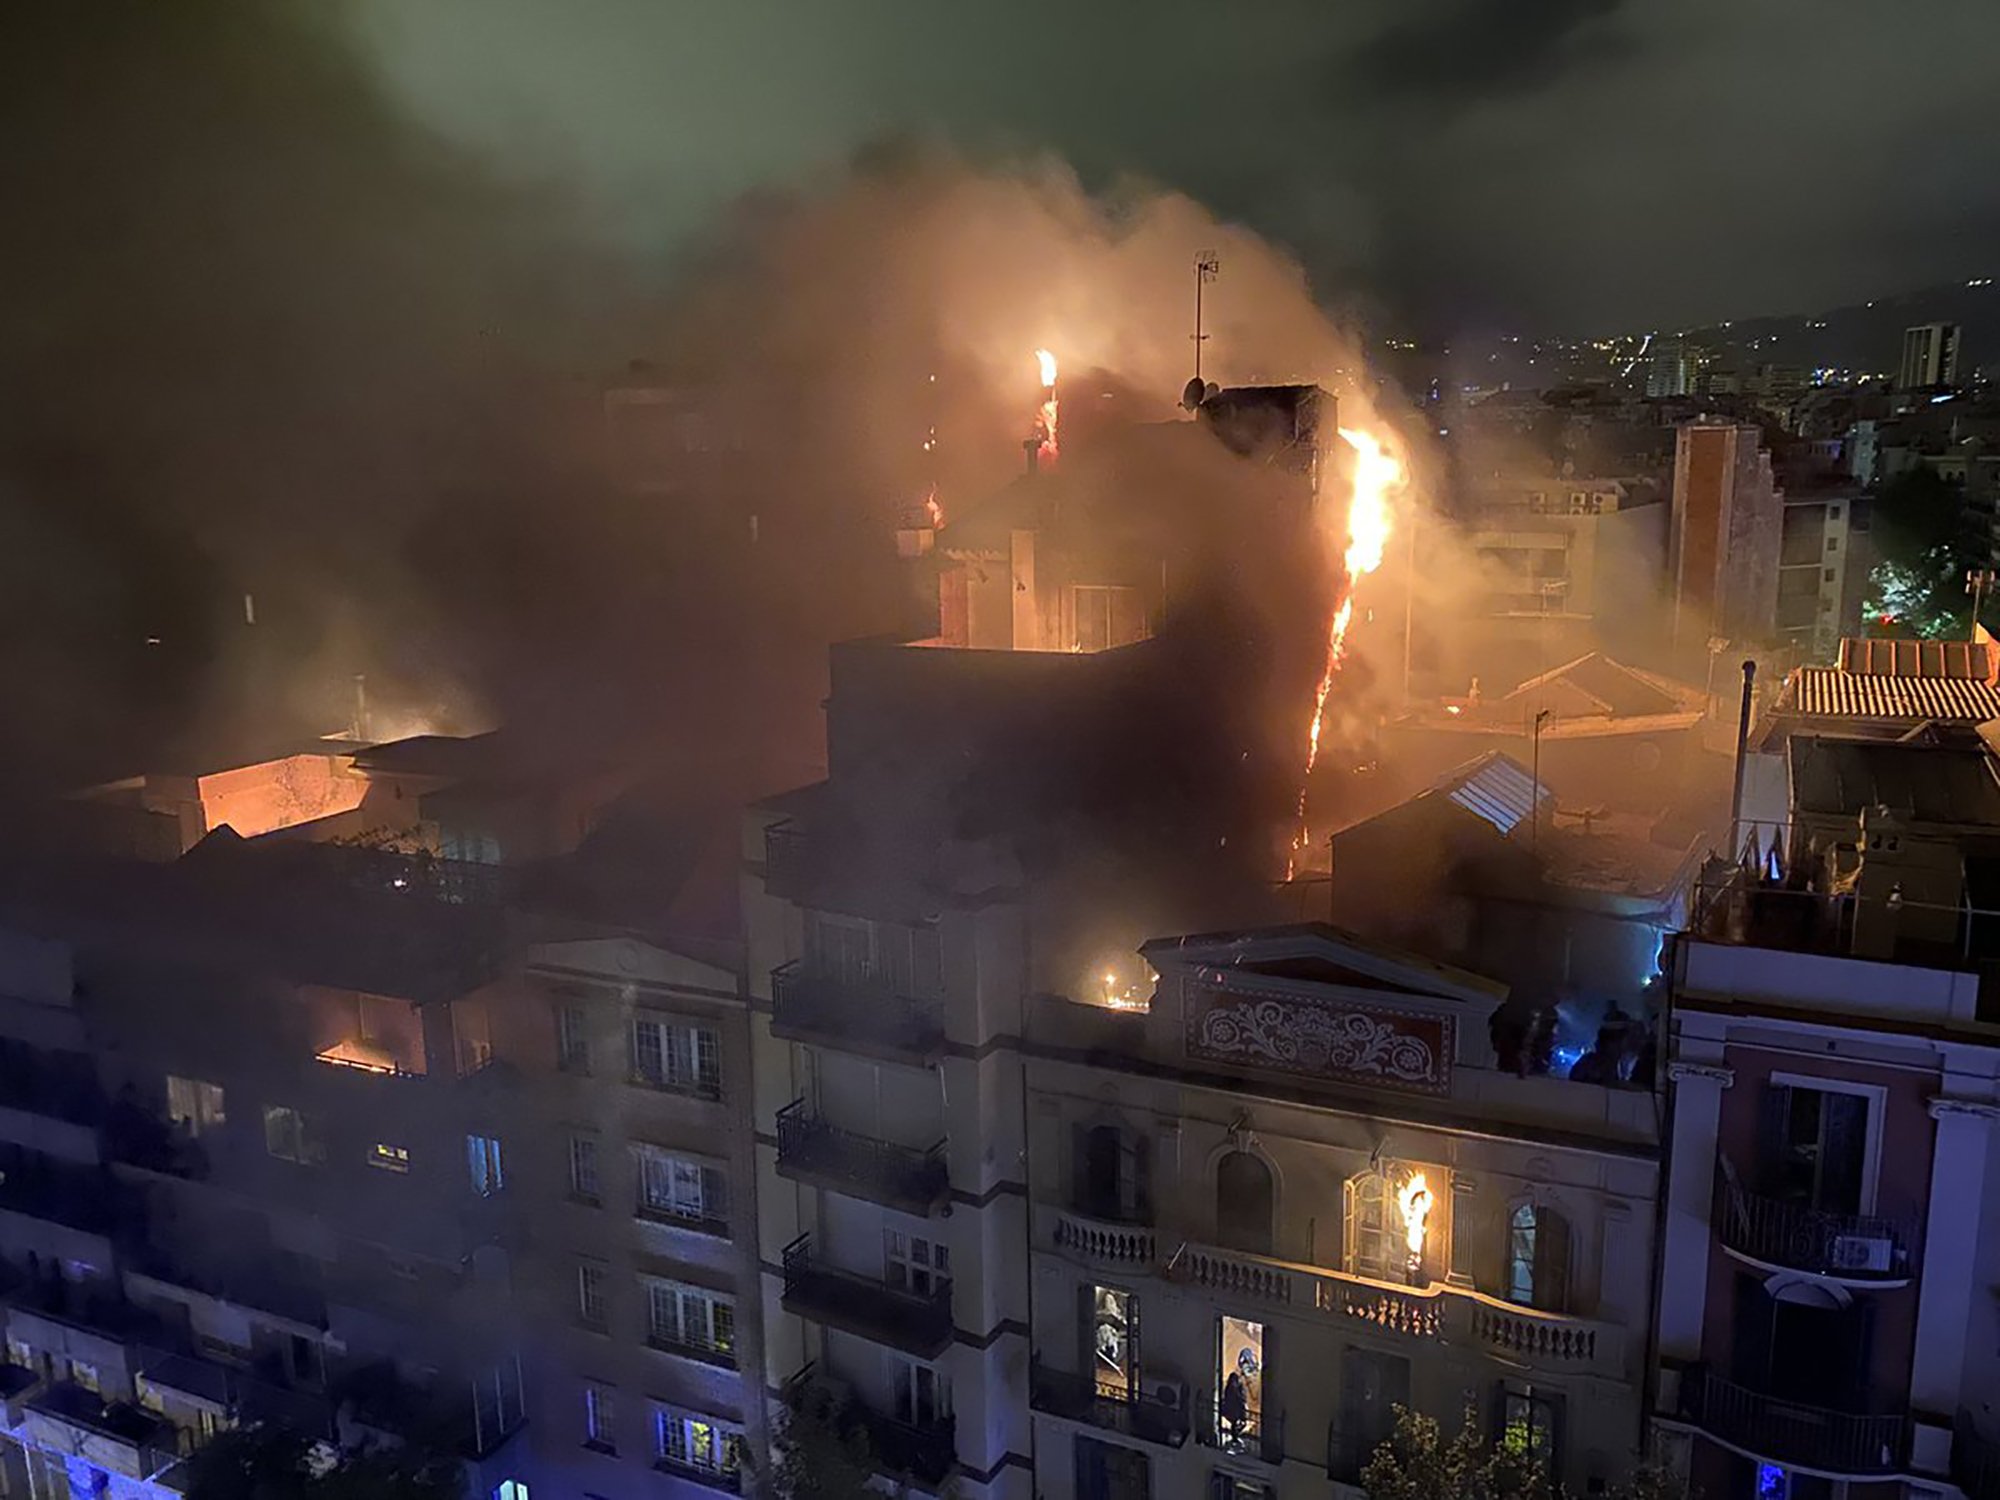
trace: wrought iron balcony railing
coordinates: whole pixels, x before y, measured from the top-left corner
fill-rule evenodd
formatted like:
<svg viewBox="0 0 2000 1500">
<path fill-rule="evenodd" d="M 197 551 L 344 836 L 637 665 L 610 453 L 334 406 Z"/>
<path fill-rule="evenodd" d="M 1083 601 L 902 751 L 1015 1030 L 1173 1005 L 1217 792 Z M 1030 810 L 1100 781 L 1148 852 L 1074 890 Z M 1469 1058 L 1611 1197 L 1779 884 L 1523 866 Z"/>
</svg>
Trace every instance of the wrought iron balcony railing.
<svg viewBox="0 0 2000 1500">
<path fill-rule="evenodd" d="M 815 1256 L 810 1234 L 801 1236 L 783 1251 L 784 1307 L 800 1316 L 926 1359 L 934 1359 L 952 1344 L 953 1330 L 950 1282 L 939 1279 L 927 1293 L 902 1291 L 883 1282 L 830 1264 Z"/>
<path fill-rule="evenodd" d="M 790 961 L 772 972 L 773 1034 L 785 1039 L 813 1042 L 848 1050 L 925 1060 L 936 1057 L 944 1045 L 941 1001 L 901 995 L 887 985 L 814 971 L 801 960 Z"/>
<path fill-rule="evenodd" d="M 1740 1449 L 1778 1463 L 1841 1476 L 1868 1476 L 1900 1472 L 1907 1458 L 1910 1422 L 1907 1414 L 1863 1414 L 1840 1412 L 1753 1390 L 1696 1367 L 1683 1372 L 1680 1402 L 1683 1416 L 1708 1433 Z"/>
<path fill-rule="evenodd" d="M 919 1215 L 927 1215 L 949 1197 L 949 1177 L 942 1140 L 927 1149 L 907 1147 L 835 1126 L 811 1111 L 803 1098 L 785 1107 L 777 1114 L 778 1166 L 782 1174 Z"/>
<path fill-rule="evenodd" d="M 1898 1217 L 1833 1213 L 1751 1191 L 1739 1182 L 1725 1159 L 1717 1173 L 1716 1231 L 1725 1248 L 1761 1264 L 1849 1281 L 1900 1282 L 1911 1278 L 1915 1232 L 1913 1220 Z"/>
</svg>

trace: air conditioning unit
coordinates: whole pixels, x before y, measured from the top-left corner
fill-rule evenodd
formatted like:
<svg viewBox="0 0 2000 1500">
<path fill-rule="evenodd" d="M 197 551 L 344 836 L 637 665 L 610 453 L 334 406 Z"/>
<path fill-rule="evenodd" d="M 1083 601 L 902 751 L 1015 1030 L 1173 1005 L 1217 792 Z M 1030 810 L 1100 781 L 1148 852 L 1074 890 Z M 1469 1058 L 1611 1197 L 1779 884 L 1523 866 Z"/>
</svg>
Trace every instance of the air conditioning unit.
<svg viewBox="0 0 2000 1500">
<path fill-rule="evenodd" d="M 1856 1235 L 1838 1235 L 1833 1238 L 1831 1245 L 1831 1260 L 1833 1268 L 1840 1272 L 1888 1272 L 1892 1267 L 1894 1248 L 1888 1237 Z"/>
<path fill-rule="evenodd" d="M 1187 1381 L 1177 1379 L 1155 1379 L 1147 1381 L 1147 1395 L 1157 1403 L 1174 1410 L 1186 1412 L 1189 1408 L 1189 1395 Z"/>
</svg>

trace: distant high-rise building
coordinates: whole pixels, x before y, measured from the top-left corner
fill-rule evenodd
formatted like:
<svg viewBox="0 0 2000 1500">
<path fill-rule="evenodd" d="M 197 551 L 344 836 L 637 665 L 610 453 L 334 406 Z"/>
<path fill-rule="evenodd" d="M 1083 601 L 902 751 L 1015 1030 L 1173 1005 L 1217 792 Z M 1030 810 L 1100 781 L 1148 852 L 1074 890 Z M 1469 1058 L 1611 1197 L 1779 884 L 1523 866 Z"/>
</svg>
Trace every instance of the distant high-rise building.
<svg viewBox="0 0 2000 1500">
<path fill-rule="evenodd" d="M 1646 367 L 1646 394 L 1649 398 L 1688 395 L 1692 385 L 1690 352 L 1681 339 L 1674 338 L 1656 341 L 1648 355 Z"/>
<path fill-rule="evenodd" d="M 1912 327 L 1905 330 L 1898 383 L 1901 389 L 1921 389 L 1952 385 L 1956 380 L 1961 331 L 1960 324 L 1937 322 Z"/>
<path fill-rule="evenodd" d="M 1699 647 L 1713 634 L 1745 644 L 1770 638 L 1774 629 L 1779 546 L 1782 529 L 1782 500 L 1759 429 L 1754 425 L 1706 420 L 1684 424 L 1678 429 L 1669 531 L 1669 564 L 1674 640 L 1682 647 Z"/>
</svg>

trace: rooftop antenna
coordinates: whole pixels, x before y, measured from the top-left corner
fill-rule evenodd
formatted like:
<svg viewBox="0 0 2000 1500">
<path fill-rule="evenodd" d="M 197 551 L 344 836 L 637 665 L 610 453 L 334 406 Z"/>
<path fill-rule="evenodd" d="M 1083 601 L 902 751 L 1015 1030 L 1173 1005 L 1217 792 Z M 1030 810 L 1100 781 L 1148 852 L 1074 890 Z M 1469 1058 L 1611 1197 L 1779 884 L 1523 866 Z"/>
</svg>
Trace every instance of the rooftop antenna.
<svg viewBox="0 0 2000 1500">
<path fill-rule="evenodd" d="M 1194 264 L 1196 284 L 1195 309 L 1195 329 L 1193 340 L 1195 344 L 1194 377 L 1197 382 L 1202 379 L 1202 346 L 1207 337 L 1203 327 L 1203 290 L 1206 284 L 1213 281 L 1219 272 L 1219 259 L 1215 250 L 1198 251 Z"/>
</svg>

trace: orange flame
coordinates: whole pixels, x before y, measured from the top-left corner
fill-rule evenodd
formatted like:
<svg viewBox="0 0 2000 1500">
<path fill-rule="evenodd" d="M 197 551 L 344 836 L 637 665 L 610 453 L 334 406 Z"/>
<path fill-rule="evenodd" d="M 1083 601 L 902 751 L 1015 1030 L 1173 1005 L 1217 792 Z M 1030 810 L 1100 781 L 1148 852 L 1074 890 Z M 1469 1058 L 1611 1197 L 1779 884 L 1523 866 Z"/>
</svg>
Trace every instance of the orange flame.
<svg viewBox="0 0 2000 1500">
<path fill-rule="evenodd" d="M 1397 1193 L 1399 1211 L 1404 1223 L 1407 1254 L 1412 1266 L 1420 1265 L 1423 1256 L 1428 1219 L 1436 1200 L 1423 1173 L 1419 1172 L 1412 1175 Z"/>
<path fill-rule="evenodd" d="M 1346 526 L 1347 536 L 1342 561 L 1342 596 L 1330 625 L 1324 669 L 1316 687 L 1308 734 L 1307 776 L 1313 771 L 1319 754 L 1326 701 L 1346 653 L 1346 639 L 1353 615 L 1355 590 L 1360 578 L 1380 568 L 1393 527 L 1391 496 L 1408 482 L 1404 467 L 1375 434 L 1357 429 L 1339 428 L 1339 436 L 1355 451 L 1353 481 Z M 1293 859 L 1287 871 L 1288 880 L 1296 871 L 1296 855 L 1310 836 L 1305 825 L 1306 789 L 1302 784 L 1299 801 L 1300 826 L 1293 843 Z"/>
<path fill-rule="evenodd" d="M 1058 440 L 1059 404 L 1055 392 L 1058 375 L 1058 363 L 1055 355 L 1047 349 L 1037 349 L 1035 353 L 1044 394 L 1039 413 L 1038 424 L 1044 458 L 1053 460 L 1058 454 Z"/>
</svg>

